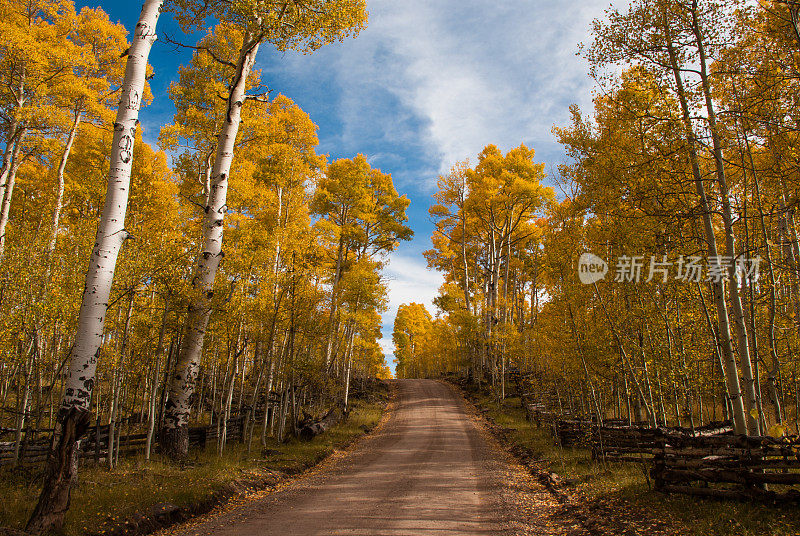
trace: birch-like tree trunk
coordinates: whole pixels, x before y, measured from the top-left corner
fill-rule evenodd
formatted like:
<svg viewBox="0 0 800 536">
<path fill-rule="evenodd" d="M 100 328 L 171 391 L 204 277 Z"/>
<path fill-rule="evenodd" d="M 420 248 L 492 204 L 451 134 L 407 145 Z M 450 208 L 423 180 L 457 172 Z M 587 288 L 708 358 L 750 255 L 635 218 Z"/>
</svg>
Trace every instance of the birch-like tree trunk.
<svg viewBox="0 0 800 536">
<path fill-rule="evenodd" d="M 648 401 L 640 382 L 635 373 L 623 345 L 622 340 L 609 313 L 603 300 L 596 282 L 593 285 L 596 296 L 601 305 L 603 311 L 616 343 L 620 352 L 624 367 L 625 367 L 633 380 L 638 394 L 638 399 L 634 399 L 644 405 L 648 420 L 654 429 L 657 425 L 655 415 L 650 405 L 648 405 Z M 637 414 L 637 421 L 639 416 Z"/>
<path fill-rule="evenodd" d="M 47 249 L 48 271 L 51 258 L 56 246 L 56 240 L 59 226 L 65 188 L 65 183 L 64 176 L 66 167 L 72 148 L 82 117 L 82 110 L 78 109 L 75 113 L 72 125 L 66 140 L 57 171 L 57 185 L 55 205 L 52 219 L 50 237 Z"/>
<path fill-rule="evenodd" d="M 224 400 L 222 411 L 221 423 L 222 425 L 221 432 L 218 438 L 218 455 L 222 455 L 227 444 L 228 422 L 231 417 L 231 412 L 236 381 L 239 368 L 239 357 L 241 352 L 237 351 L 233 357 L 233 367 Z"/>
<path fill-rule="evenodd" d="M 31 377 L 33 365 L 33 361 L 32 357 L 28 357 L 24 375 L 24 389 L 22 398 L 18 405 L 18 412 L 13 457 L 14 465 L 20 464 L 21 447 L 24 433 L 24 429 L 26 425 L 26 417 L 28 413 L 28 406 L 30 394 Z M 19 352 L 22 353 L 23 347 L 23 343 L 19 342 Z"/>
<path fill-rule="evenodd" d="M 3 155 L 3 164 L 0 170 L 0 205 L 3 204 L 8 187 L 8 176 L 10 172 L 12 162 L 15 158 L 15 151 L 19 151 L 22 145 L 18 142 L 24 134 L 24 128 L 22 128 L 15 114 L 13 114 L 7 132 L 5 149 Z M 16 105 L 21 106 L 20 100 Z"/>
<path fill-rule="evenodd" d="M 748 168 L 753 181 L 754 193 L 765 258 L 769 288 L 769 315 L 768 338 L 769 350 L 772 363 L 768 373 L 768 395 L 773 406 L 777 425 L 781 423 L 783 419 L 780 397 L 777 387 L 777 378 L 780 368 L 780 362 L 777 351 L 776 334 L 776 311 L 777 307 L 776 284 L 772 254 L 772 246 L 767 233 L 767 229 L 760 185 L 760 179 L 753 158 L 753 154 L 748 136 L 748 132 L 743 122 L 739 121 L 742 134 L 739 141 L 740 145 L 744 144 L 742 155 L 742 163 L 743 169 Z M 743 156 L 747 154 L 747 163 Z"/>
<path fill-rule="evenodd" d="M 275 359 L 270 357 L 269 370 L 265 394 L 265 407 L 260 440 L 261 440 L 262 447 L 266 447 L 266 441 L 267 427 L 270 420 L 270 412 L 275 410 L 270 408 L 270 400 L 273 384 L 275 365 Z"/>
<path fill-rule="evenodd" d="M 145 452 L 145 459 L 149 461 L 151 454 L 151 449 L 155 431 L 157 409 L 158 391 L 161 363 L 161 355 L 163 348 L 167 321 L 170 310 L 166 297 L 165 300 L 164 310 L 157 344 L 155 350 L 155 364 L 153 370 L 152 383 L 149 395 L 148 404 L 148 413 L 147 432 Z"/>
<path fill-rule="evenodd" d="M 325 361 L 328 372 L 331 371 L 335 357 L 334 346 L 334 342 L 337 330 L 337 323 L 336 319 L 338 308 L 338 289 L 339 282 L 342 276 L 342 270 L 344 247 L 344 239 L 340 236 L 337 254 L 337 259 L 334 270 L 331 291 L 331 303 L 329 317 L 325 357 Z M 344 213 L 341 218 L 342 222 L 346 221 Z"/>
<path fill-rule="evenodd" d="M 27 532 L 37 534 L 61 528 L 69 503 L 71 485 L 77 472 L 79 441 L 89 426 L 91 400 L 99 351 L 101 346 L 108 303 L 118 254 L 128 234 L 124 227 L 127 206 L 135 136 L 146 74 L 148 56 L 156 37 L 155 29 L 163 0 L 145 0 L 128 53 L 120 103 L 114 125 L 106 197 L 86 277 L 75 340 L 70 353 L 70 365 L 65 381 L 64 395 L 56 424 L 48 460 L 44 485 L 38 502 L 26 527 Z"/>
<path fill-rule="evenodd" d="M 135 298 L 135 292 L 132 292 L 128 303 L 119 346 L 117 352 L 117 363 L 115 367 L 112 382 L 112 395 L 109 419 L 108 455 L 107 460 L 108 468 L 112 470 L 116 463 L 113 454 L 115 450 L 115 432 L 118 436 L 118 423 L 120 411 L 120 392 L 123 388 L 124 382 L 124 372 L 125 368 L 124 363 L 131 317 Z"/>
<path fill-rule="evenodd" d="M 719 189 L 725 235 L 725 246 L 726 254 L 731 261 L 728 266 L 729 281 L 728 290 L 733 312 L 734 329 L 737 339 L 747 413 L 747 426 L 749 434 L 760 435 L 759 420 L 753 416 L 751 411 L 760 405 L 760 397 L 757 395 L 750 351 L 750 344 L 745 322 L 744 310 L 742 305 L 736 267 L 733 261 L 738 259 L 736 251 L 733 218 L 721 144 L 716 121 L 716 114 L 707 73 L 707 60 L 704 41 L 698 16 L 698 7 L 696 0 L 692 4 L 692 27 L 699 53 L 701 85 L 705 101 L 708 122 L 711 134 L 715 168 Z"/>
<path fill-rule="evenodd" d="M 223 256 L 222 246 L 224 221 L 229 173 L 234 155 L 235 142 L 241 120 L 241 109 L 246 99 L 246 82 L 254 64 L 260 41 L 248 32 L 245 36 L 228 96 L 226 119 L 219 136 L 219 141 L 211 175 L 211 185 L 203 223 L 203 247 L 197 262 L 192 284 L 195 293 L 188 311 L 185 337 L 171 382 L 161 440 L 164 451 L 173 459 L 180 459 L 186 456 L 188 449 L 188 420 L 202 353 L 204 337 L 212 311 L 213 287 L 216 273 Z"/>
<path fill-rule="evenodd" d="M 711 209 L 699 165 L 696 149 L 697 143 L 686 95 L 687 95 L 678 63 L 677 55 L 671 40 L 673 36 L 667 36 L 666 40 L 669 56 L 670 65 L 676 84 L 678 98 L 681 108 L 683 125 L 687 139 L 689 158 L 696 191 L 699 200 L 707 250 L 709 258 L 718 258 L 716 239 L 711 214 Z M 717 313 L 718 334 L 725 378 L 733 414 L 735 433 L 744 434 L 748 432 L 748 419 L 741 390 L 738 369 L 732 343 L 728 307 L 725 299 L 724 284 L 721 280 L 711 282 Z M 665 22 L 665 28 L 669 25 Z"/>
<path fill-rule="evenodd" d="M 7 223 L 8 224 L 11 203 L 15 186 L 15 181 L 17 172 L 23 160 L 20 156 L 22 141 L 24 135 L 24 131 L 19 134 L 12 151 L 12 157 L 5 183 L 4 193 L 0 207 L 0 262 L 4 253 Z"/>
</svg>

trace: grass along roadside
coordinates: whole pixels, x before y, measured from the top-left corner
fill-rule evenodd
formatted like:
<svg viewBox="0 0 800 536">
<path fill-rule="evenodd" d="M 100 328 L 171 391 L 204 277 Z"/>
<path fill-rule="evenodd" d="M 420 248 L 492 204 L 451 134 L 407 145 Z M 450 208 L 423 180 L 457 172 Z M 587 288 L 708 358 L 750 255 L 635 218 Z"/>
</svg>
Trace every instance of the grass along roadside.
<svg viewBox="0 0 800 536">
<path fill-rule="evenodd" d="M 800 511 L 795 506 L 787 505 L 781 508 L 763 504 L 713 500 L 677 495 L 668 495 L 651 491 L 644 466 L 628 463 L 602 463 L 591 460 L 589 448 L 560 448 L 546 428 L 537 428 L 527 421 L 519 398 L 507 398 L 500 407 L 493 397 L 485 393 L 467 392 L 468 397 L 486 417 L 499 427 L 505 429 L 503 441 L 513 452 L 515 446 L 531 454 L 531 462 L 538 469 L 554 473 L 560 477 L 561 483 L 558 488 L 572 498 L 565 508 L 587 521 L 594 534 L 660 534 L 742 536 L 787 536 L 800 534 Z"/>
<path fill-rule="evenodd" d="M 190 453 L 189 462 L 182 468 L 156 455 L 148 463 L 141 457 L 122 459 L 114 470 L 101 467 L 83 466 L 79 472 L 78 481 L 72 493 L 71 507 L 66 517 L 63 535 L 68 536 L 118 531 L 120 524 L 136 516 L 159 510 L 165 506 L 182 508 L 211 503 L 222 494 L 233 495 L 249 482 L 259 487 L 272 486 L 315 465 L 337 450 L 345 447 L 377 425 L 387 405 L 385 398 L 377 401 L 353 400 L 349 419 L 307 442 L 293 440 L 284 444 L 270 439 L 263 455 L 260 442 L 256 439 L 249 455 L 245 444 L 229 444 L 221 457 L 213 447 Z M 0 474 L 0 527 L 22 529 L 39 495 L 41 481 L 19 470 L 2 470 Z"/>
</svg>

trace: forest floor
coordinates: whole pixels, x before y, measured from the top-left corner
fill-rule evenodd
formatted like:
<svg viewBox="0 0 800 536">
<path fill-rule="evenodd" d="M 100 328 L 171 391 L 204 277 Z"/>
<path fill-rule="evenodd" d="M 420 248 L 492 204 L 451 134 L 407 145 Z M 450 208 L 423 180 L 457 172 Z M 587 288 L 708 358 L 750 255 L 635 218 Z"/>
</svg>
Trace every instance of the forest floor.
<svg viewBox="0 0 800 536">
<path fill-rule="evenodd" d="M 548 486 L 561 505 L 561 515 L 578 519 L 592 535 L 658 535 L 787 536 L 800 534 L 800 510 L 793 506 L 781 508 L 762 504 L 715 500 L 677 495 L 667 495 L 651 490 L 645 467 L 633 464 L 596 462 L 592 460 L 588 448 L 559 448 L 547 428 L 537 428 L 527 421 L 519 398 L 507 398 L 500 407 L 495 399 L 484 393 L 467 392 L 467 397 L 477 408 L 506 449 L 518 456 L 524 456 L 532 472 L 548 482 Z"/>
<path fill-rule="evenodd" d="M 221 457 L 214 447 L 191 452 L 189 460 L 183 467 L 168 462 L 156 453 L 148 462 L 142 457 L 124 458 L 112 471 L 105 467 L 81 466 L 63 531 L 64 536 L 148 533 L 160 527 L 184 520 L 207 511 L 222 503 L 235 501 L 251 494 L 279 489 L 332 454 L 345 448 L 377 425 L 388 404 L 388 390 L 364 400 L 353 400 L 350 418 L 310 441 L 291 440 L 286 444 L 271 439 L 264 450 L 256 437 L 249 453 L 245 444 L 229 444 Z M 21 529 L 35 505 L 41 485 L 41 468 L 0 469 L 0 528 Z"/>
</svg>

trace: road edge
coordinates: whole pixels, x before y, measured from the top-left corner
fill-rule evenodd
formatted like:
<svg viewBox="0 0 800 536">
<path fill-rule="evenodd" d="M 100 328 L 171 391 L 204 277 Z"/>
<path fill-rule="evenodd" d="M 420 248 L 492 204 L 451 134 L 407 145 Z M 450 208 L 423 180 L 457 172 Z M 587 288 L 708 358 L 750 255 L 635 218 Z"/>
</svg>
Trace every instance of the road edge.
<svg viewBox="0 0 800 536">
<path fill-rule="evenodd" d="M 388 400 L 377 424 L 363 434 L 354 437 L 340 448 L 336 448 L 298 473 L 274 473 L 258 478 L 250 478 L 232 481 L 203 501 L 180 507 L 167 503 L 161 503 L 151 506 L 146 514 L 137 514 L 109 527 L 104 527 L 100 532 L 84 532 L 82 536 L 145 536 L 161 534 L 197 520 L 204 516 L 213 516 L 223 512 L 228 507 L 240 500 L 256 500 L 284 490 L 295 483 L 324 471 L 341 458 L 359 447 L 361 443 L 376 435 L 384 427 L 396 409 L 398 388 L 395 381 L 385 380 L 389 388 Z"/>
<path fill-rule="evenodd" d="M 558 488 L 559 479 L 558 475 L 542 469 L 532 462 L 527 452 L 523 452 L 516 443 L 508 438 L 507 431 L 492 420 L 478 407 L 471 393 L 460 385 L 448 380 L 437 380 L 454 391 L 463 402 L 464 408 L 486 440 L 490 447 L 495 449 L 513 463 L 515 467 L 534 479 L 558 505 L 557 511 L 553 512 L 553 520 L 563 524 L 567 529 L 573 520 L 584 531 L 592 536 L 596 536 L 601 534 L 597 527 L 577 509 L 578 498 L 564 490 Z M 510 508 L 512 514 L 518 514 L 519 505 Z M 517 528 L 515 533 L 526 533 Z M 540 534 L 536 531 L 530 534 Z M 572 529 L 576 528 L 573 523 Z"/>
</svg>

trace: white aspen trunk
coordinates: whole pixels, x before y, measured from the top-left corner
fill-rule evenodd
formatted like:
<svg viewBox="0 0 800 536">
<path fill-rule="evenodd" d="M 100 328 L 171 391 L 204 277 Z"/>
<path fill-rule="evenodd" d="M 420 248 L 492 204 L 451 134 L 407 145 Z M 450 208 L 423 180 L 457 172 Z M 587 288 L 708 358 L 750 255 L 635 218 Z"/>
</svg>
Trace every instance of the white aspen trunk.
<svg viewBox="0 0 800 536">
<path fill-rule="evenodd" d="M 191 399 L 194 393 L 204 338 L 212 310 L 213 287 L 216 273 L 223 256 L 222 246 L 228 179 L 234 155 L 235 143 L 241 120 L 241 109 L 246 99 L 246 82 L 255 61 L 260 43 L 249 35 L 245 37 L 228 97 L 226 121 L 221 132 L 212 171 L 210 195 L 203 222 L 203 245 L 192 282 L 195 293 L 187 315 L 185 340 L 178 358 L 171 383 L 162 438 L 162 442 L 165 452 L 174 459 L 182 459 L 188 453 L 188 422 Z"/>
<path fill-rule="evenodd" d="M 263 421 L 262 423 L 261 440 L 262 447 L 266 447 L 266 436 L 269 419 L 270 401 L 269 401 L 273 385 L 275 363 L 275 359 L 271 358 L 270 360 L 268 377 L 265 395 L 265 411 Z"/>
<path fill-rule="evenodd" d="M 775 320 L 776 312 L 776 280 L 773 265 L 771 246 L 767 232 L 767 228 L 760 188 L 760 181 L 753 158 L 753 154 L 748 137 L 748 133 L 743 123 L 739 122 L 742 133 L 740 144 L 744 141 L 744 150 L 747 155 L 750 172 L 752 176 L 761 234 L 763 245 L 769 285 L 769 318 L 768 339 L 770 355 L 772 364 L 768 372 L 768 395 L 774 409 L 776 424 L 781 424 L 783 416 L 780 398 L 777 388 L 777 376 L 780 370 L 780 361 L 777 353 L 775 332 L 776 328 Z M 743 168 L 745 164 L 744 155 L 742 155 Z"/>
<path fill-rule="evenodd" d="M 135 135 L 149 52 L 155 38 L 155 27 L 162 1 L 148 0 L 143 8 L 128 56 L 127 67 L 120 105 L 115 123 L 111 154 L 111 161 L 106 198 L 87 274 L 79 316 L 76 338 L 70 357 L 70 365 L 67 377 L 67 387 L 62 409 L 80 408 L 88 410 L 96 366 L 97 353 L 101 344 L 107 305 L 112 283 L 117 257 L 123 243 L 129 236 L 124 227 L 127 205 Z"/>
<path fill-rule="evenodd" d="M 798 259 L 792 244 L 793 235 L 790 231 L 793 226 L 788 220 L 787 215 L 792 214 L 786 207 L 788 198 L 784 188 L 784 192 L 778 200 L 778 208 L 779 212 L 778 221 L 778 234 L 784 236 L 783 244 L 783 248 L 784 255 L 789 267 L 789 276 L 788 293 L 791 300 L 791 310 L 795 316 L 795 324 L 799 334 L 800 332 L 800 319 L 796 318 L 800 315 L 800 287 L 797 258 Z"/>
<path fill-rule="evenodd" d="M 570 324 L 576 347 L 582 366 L 586 382 L 590 391 L 591 400 L 598 424 L 602 426 L 603 420 L 602 412 L 596 396 L 595 388 L 590 375 L 578 334 L 573 312 L 570 304 L 568 302 L 568 312 L 570 320 Z"/>
<path fill-rule="evenodd" d="M 114 466 L 118 465 L 121 438 L 122 424 L 121 421 L 117 428 L 116 437 L 114 443 L 114 448 L 109 448 L 110 455 L 113 455 L 113 464 Z M 116 403 L 117 409 L 117 413 L 119 416 L 119 405 L 124 403 L 127 393 L 127 386 L 125 382 L 125 374 L 123 370 L 120 374 L 120 386 L 122 394 L 121 398 L 118 396 Z"/>
<path fill-rule="evenodd" d="M 508 289 L 508 283 L 510 275 L 511 243 L 511 237 L 512 233 L 511 224 L 509 221 L 508 228 L 508 233 L 506 241 L 505 270 L 503 286 L 503 319 L 504 329 L 509 320 Z M 501 401 L 506 399 L 505 392 L 506 350 L 506 339 L 504 336 L 501 351 Z"/>
<path fill-rule="evenodd" d="M 211 400 L 211 408 L 209 422 L 209 426 L 212 426 L 214 423 L 214 419 L 216 404 L 217 378 L 219 371 L 219 366 L 215 358 L 212 371 Z"/>
<path fill-rule="evenodd" d="M 160 364 L 160 353 L 156 357 L 156 361 L 154 369 L 152 383 L 149 395 L 147 411 L 148 412 L 147 433 L 145 449 L 145 460 L 149 461 L 151 457 L 152 444 L 155 428 L 155 421 L 157 405 L 157 395 Z"/>
<path fill-rule="evenodd" d="M 237 404 L 237 414 L 241 416 L 242 409 L 243 405 L 244 394 L 244 390 L 247 368 L 247 361 L 246 354 L 243 349 L 243 353 L 240 370 L 240 389 L 239 396 Z"/>
<path fill-rule="evenodd" d="M 346 349 L 346 363 L 345 380 L 344 403 L 344 411 L 346 416 L 348 410 L 349 396 L 352 361 L 352 354 L 355 332 L 352 325 L 350 327 L 350 332 Z"/>
<path fill-rule="evenodd" d="M 227 442 L 227 425 L 231 415 L 231 411 L 234 392 L 238 368 L 238 353 L 233 356 L 234 361 L 233 366 L 233 370 L 230 377 L 230 381 L 224 403 L 222 422 L 222 431 L 219 437 L 218 450 L 220 457 L 223 453 Z"/>
<path fill-rule="evenodd" d="M 277 215 L 276 219 L 278 228 L 280 231 L 276 238 L 273 268 L 273 272 L 275 277 L 275 282 L 273 288 L 273 299 L 277 301 L 279 287 L 277 278 L 280 265 L 281 251 L 281 239 L 285 230 L 285 226 L 282 223 L 283 188 L 278 185 L 277 192 L 278 201 L 277 208 Z"/>
<path fill-rule="evenodd" d="M 4 200 L 8 184 L 7 180 L 8 174 L 10 170 L 10 156 L 12 148 L 15 144 L 12 144 L 12 147 L 8 147 L 4 156 L 4 161 L 2 169 L 0 169 L 0 207 L 2 207 Z"/>
<path fill-rule="evenodd" d="M 327 338 L 325 360 L 327 370 L 330 371 L 333 363 L 334 355 L 334 342 L 336 331 L 336 316 L 338 305 L 338 285 L 341 278 L 341 269 L 343 261 L 344 241 L 340 238 L 337 255 L 337 261 L 335 266 L 331 292 L 331 304 L 329 316 L 329 320 Z M 341 218 L 344 222 L 345 215 Z"/>
<path fill-rule="evenodd" d="M 151 456 L 152 442 L 155 430 L 157 403 L 157 399 L 161 362 L 161 353 L 163 350 L 163 344 L 165 336 L 167 319 L 169 312 L 169 307 L 165 300 L 165 304 L 159 336 L 155 351 L 156 360 L 153 372 L 152 383 L 149 395 L 148 404 L 148 413 L 147 434 L 145 452 L 145 459 L 149 460 Z"/>
<path fill-rule="evenodd" d="M 217 413 L 217 423 L 216 427 L 217 433 L 217 450 L 219 450 L 221 439 L 225 433 L 226 419 L 224 413 L 226 386 L 228 381 L 230 368 L 231 365 L 230 352 L 228 352 L 228 358 L 225 363 L 225 368 L 219 380 L 220 387 L 219 392 L 219 400 L 213 403 Z M 215 350 L 215 361 L 218 355 Z"/>
<path fill-rule="evenodd" d="M 638 395 L 638 400 L 643 405 L 647 414 L 648 420 L 654 429 L 657 425 L 654 412 L 648 404 L 648 400 L 645 395 L 642 386 L 633 369 L 624 347 L 620 336 L 602 298 L 596 283 L 594 283 L 593 287 L 597 298 L 600 303 L 607 321 L 620 352 L 623 364 L 627 369 L 635 385 Z"/>
<path fill-rule="evenodd" d="M 86 277 L 75 340 L 70 355 L 70 364 L 65 383 L 64 396 L 57 421 L 44 484 L 38 503 L 26 527 L 26 532 L 37 534 L 61 528 L 68 507 L 71 484 L 77 472 L 78 442 L 88 427 L 98 354 L 101 346 L 107 307 L 119 250 L 129 234 L 124 229 L 136 128 L 150 50 L 156 38 L 155 30 L 163 0 L 146 0 L 137 23 L 126 63 L 126 71 L 121 90 L 121 98 L 115 122 L 105 203 Z"/>
<path fill-rule="evenodd" d="M 290 394 L 288 388 L 284 388 L 282 391 L 281 400 L 281 407 L 279 417 L 278 433 L 277 437 L 278 441 L 283 441 L 285 434 L 286 419 L 289 409 L 289 402 Z M 281 383 L 285 383 L 285 381 Z"/>
<path fill-rule="evenodd" d="M 27 365 L 25 371 L 25 385 L 22 399 L 18 406 L 19 408 L 14 446 L 13 460 L 15 465 L 20 462 L 20 452 L 24 429 L 26 422 L 27 411 L 30 394 L 30 385 L 33 363 L 33 359 L 31 355 L 27 360 Z M 20 341 L 20 351 L 22 351 L 22 344 Z"/>
<path fill-rule="evenodd" d="M 468 313 L 471 310 L 469 284 L 469 271 L 467 253 L 467 216 L 465 211 L 466 185 L 466 178 L 462 177 L 462 182 L 459 189 L 459 210 L 462 236 L 461 237 L 461 257 L 464 273 L 463 286 L 462 284 L 465 302 L 465 308 Z"/>
<path fill-rule="evenodd" d="M 212 160 L 213 151 L 207 154 L 204 164 L 204 170 L 202 178 L 204 205 L 204 207 L 208 205 L 211 188 Z"/>
<path fill-rule="evenodd" d="M 246 412 L 246 417 L 243 429 L 243 435 L 242 442 L 247 442 L 247 452 L 250 453 L 252 446 L 252 438 L 255 427 L 255 413 L 264 372 L 265 363 L 262 357 L 262 341 L 260 336 L 255 345 L 252 370 L 256 371 L 256 378 L 250 398 L 249 407 Z M 242 384 L 242 393 L 244 393 L 244 378 Z"/>
<path fill-rule="evenodd" d="M 107 455 L 106 462 L 109 469 L 113 469 L 113 461 L 114 443 L 116 428 L 117 409 L 119 388 L 120 384 L 119 379 L 119 373 L 115 370 L 112 380 L 111 404 L 109 412 L 108 434 L 107 449 Z"/>
<path fill-rule="evenodd" d="M 719 186 L 725 235 L 725 245 L 726 255 L 733 261 L 737 258 L 732 213 L 721 145 L 716 122 L 716 115 L 707 74 L 707 61 L 704 44 L 697 14 L 697 5 L 695 0 L 692 9 L 693 29 L 699 54 L 701 82 L 711 134 L 716 175 Z M 752 413 L 760 403 L 760 397 L 757 395 L 750 351 L 750 344 L 746 327 L 735 264 L 731 262 L 728 268 L 729 280 L 729 298 L 732 304 L 734 327 L 738 344 L 738 350 L 744 386 L 745 405 L 748 432 L 752 435 L 759 435 L 761 431 L 758 420 Z"/>
<path fill-rule="evenodd" d="M 496 385 L 496 364 L 494 360 L 493 350 L 490 341 L 493 330 L 494 306 L 494 276 L 495 270 L 494 266 L 495 256 L 494 252 L 495 248 L 495 240 L 493 229 L 489 234 L 488 250 L 487 255 L 488 271 L 485 284 L 486 288 L 485 292 L 486 298 L 486 309 L 483 314 L 485 321 L 484 333 L 485 339 L 483 345 L 486 365 L 490 367 L 491 379 L 493 390 Z"/>
<path fill-rule="evenodd" d="M 63 204 L 63 199 L 65 187 L 64 175 L 66 167 L 71 151 L 82 117 L 82 111 L 76 111 L 72 125 L 66 141 L 57 172 L 57 186 L 55 204 L 51 226 L 50 238 L 47 249 L 48 266 L 56 245 L 57 234 L 60 221 L 60 217 Z"/>
<path fill-rule="evenodd" d="M 109 422 L 109 436 L 108 449 L 109 455 L 107 460 L 109 469 L 113 469 L 115 462 L 114 452 L 115 450 L 115 431 L 117 431 L 117 423 L 119 414 L 120 396 L 120 392 L 123 388 L 124 382 L 124 362 L 131 316 L 136 293 L 132 293 L 127 308 L 119 345 L 117 350 L 118 354 L 118 359 L 114 371 L 112 405 Z M 119 313 L 116 318 L 119 320 Z"/>
<path fill-rule="evenodd" d="M 19 414 L 18 418 L 14 444 L 13 460 L 15 465 L 19 465 L 20 461 L 21 449 L 28 408 L 30 391 L 30 387 L 27 379 L 23 397 L 19 407 Z"/>
<path fill-rule="evenodd" d="M 492 230 L 491 248 L 492 256 L 491 285 L 491 304 L 489 312 L 489 336 L 491 337 L 496 331 L 495 324 L 499 322 L 500 273 L 501 267 L 501 261 L 503 253 L 503 234 L 505 231 L 505 224 L 501 231 Z M 502 379 L 499 377 L 502 372 L 501 356 L 498 356 L 497 348 L 494 342 L 490 342 L 494 392 L 495 396 L 499 395 L 498 387 L 502 388 Z"/>
<path fill-rule="evenodd" d="M 289 348 L 289 334 L 286 330 L 282 339 L 276 367 L 276 378 L 280 378 L 277 381 L 277 389 L 281 394 L 277 416 L 274 409 L 270 419 L 270 436 L 275 438 L 275 429 L 276 419 L 278 419 L 279 431 L 283 418 L 283 393 L 286 383 L 286 373 L 285 371 L 288 358 Z M 278 436 L 279 441 L 283 436 Z"/>
<path fill-rule="evenodd" d="M 712 281 L 711 285 L 717 312 L 718 334 L 726 383 L 733 412 L 734 426 L 736 434 L 747 434 L 749 426 L 739 380 L 738 368 L 732 344 L 728 310 L 725 298 L 724 285 L 721 281 Z M 683 116 L 683 124 L 687 138 L 689 155 L 696 192 L 699 200 L 708 254 L 710 258 L 718 257 L 716 240 L 711 215 L 711 210 L 705 190 L 696 152 L 696 141 L 685 90 L 675 51 L 668 35 L 667 42 L 671 67 L 676 82 L 677 92 Z"/>
<path fill-rule="evenodd" d="M 2 203 L 0 203 L 0 262 L 4 254 L 6 234 L 6 230 L 9 218 L 10 210 L 15 184 L 16 175 L 21 163 L 20 154 L 24 133 L 24 129 L 20 134 L 15 144 L 12 154 L 12 160 L 6 181 Z"/>
<path fill-rule="evenodd" d="M 20 123 L 13 112 L 11 120 L 7 133 L 5 149 L 3 155 L 3 164 L 0 170 L 0 206 L 2 206 L 8 185 L 8 177 L 11 167 L 12 162 L 15 158 L 14 151 L 18 151 L 22 144 L 17 143 L 22 134 L 24 134 L 24 129 L 20 129 Z M 18 101 L 17 106 L 22 106 L 22 102 Z"/>
<path fill-rule="evenodd" d="M 351 373 L 352 363 L 352 347 L 348 352 L 347 362 L 346 377 L 345 387 L 344 404 L 344 409 L 346 415 L 349 410 L 349 394 Z"/>
</svg>

